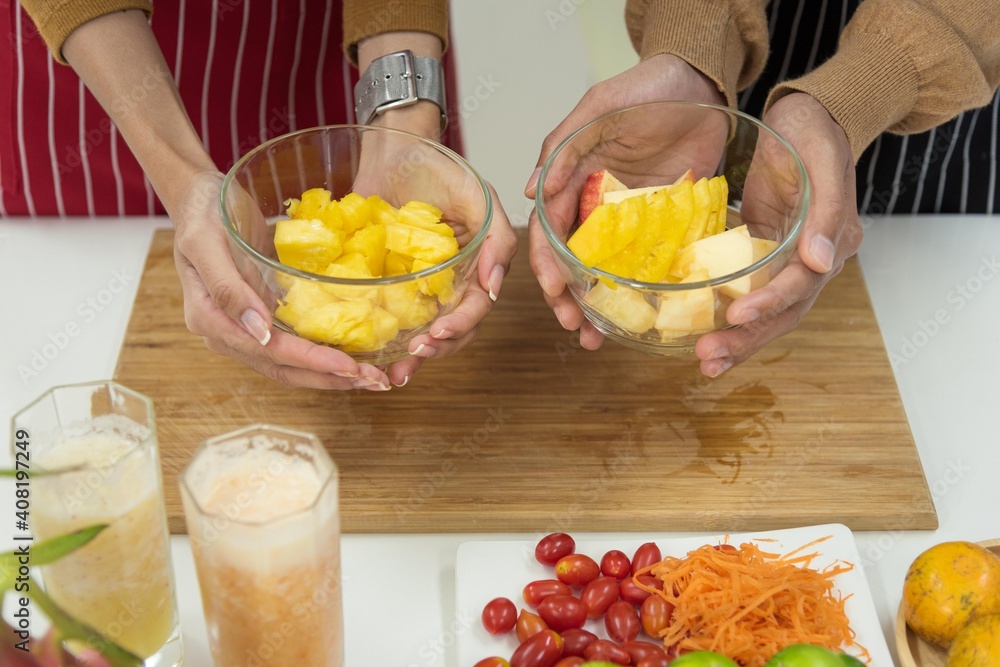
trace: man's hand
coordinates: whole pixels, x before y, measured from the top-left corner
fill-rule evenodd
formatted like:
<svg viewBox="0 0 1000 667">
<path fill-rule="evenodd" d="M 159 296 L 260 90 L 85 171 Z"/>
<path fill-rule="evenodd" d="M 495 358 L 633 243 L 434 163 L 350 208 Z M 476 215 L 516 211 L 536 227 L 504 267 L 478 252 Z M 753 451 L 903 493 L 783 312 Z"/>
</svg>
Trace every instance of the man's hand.
<svg viewBox="0 0 1000 667">
<path fill-rule="evenodd" d="M 772 341 L 793 330 L 809 310 L 825 284 L 840 272 L 846 260 L 858 252 L 863 234 L 857 211 L 855 169 L 850 143 L 843 130 L 817 100 L 803 93 L 794 93 L 778 100 L 765 116 L 764 121 L 793 145 L 804 163 L 811 183 L 810 209 L 794 255 L 788 265 L 769 284 L 733 302 L 727 312 L 728 321 L 740 327 L 709 333 L 700 338 L 695 348 L 703 374 L 714 378 L 747 359 Z"/>
</svg>

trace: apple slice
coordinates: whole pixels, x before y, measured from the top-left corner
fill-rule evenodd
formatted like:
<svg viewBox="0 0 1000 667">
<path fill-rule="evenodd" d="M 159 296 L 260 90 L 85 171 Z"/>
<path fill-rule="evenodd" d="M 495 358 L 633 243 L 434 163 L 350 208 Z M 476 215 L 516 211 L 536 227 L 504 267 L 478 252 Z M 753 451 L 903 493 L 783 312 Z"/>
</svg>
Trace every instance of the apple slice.
<svg viewBox="0 0 1000 667">
<path fill-rule="evenodd" d="M 747 267 L 753 262 L 753 244 L 746 226 L 743 225 L 717 235 L 706 237 L 682 249 L 678 254 L 671 271 L 675 274 L 685 278 L 700 270 L 706 270 L 711 278 L 717 278 L 731 274 Z M 750 277 L 743 277 L 729 282 L 719 287 L 719 292 L 735 299 L 748 293 L 752 289 Z"/>
<path fill-rule="evenodd" d="M 617 326 L 629 332 L 642 334 L 652 328 L 656 320 L 657 310 L 647 301 L 642 293 L 630 288 L 618 286 L 615 290 L 601 282 L 597 282 L 584 299 L 591 307 Z"/>
<path fill-rule="evenodd" d="M 751 240 L 753 248 L 753 262 L 757 262 L 766 257 L 780 244 L 776 241 L 767 239 L 753 238 Z M 750 276 L 751 280 L 751 290 L 756 290 L 762 287 L 770 281 L 771 277 L 771 271 L 769 267 L 765 267 L 756 271 Z"/>
<path fill-rule="evenodd" d="M 664 341 L 690 334 L 711 331 L 715 325 L 715 311 L 716 301 L 711 287 L 705 287 L 675 293 L 669 292 L 662 296 L 655 326 L 663 335 Z M 686 283 L 701 282 L 710 278 L 707 270 L 702 269 L 694 272 L 681 282 Z"/>
<path fill-rule="evenodd" d="M 627 190 L 626 186 L 605 169 L 603 169 L 592 173 L 588 176 L 581 194 L 578 217 L 580 223 L 584 223 L 596 207 L 604 203 L 603 198 L 605 193 L 614 191 Z"/>
</svg>

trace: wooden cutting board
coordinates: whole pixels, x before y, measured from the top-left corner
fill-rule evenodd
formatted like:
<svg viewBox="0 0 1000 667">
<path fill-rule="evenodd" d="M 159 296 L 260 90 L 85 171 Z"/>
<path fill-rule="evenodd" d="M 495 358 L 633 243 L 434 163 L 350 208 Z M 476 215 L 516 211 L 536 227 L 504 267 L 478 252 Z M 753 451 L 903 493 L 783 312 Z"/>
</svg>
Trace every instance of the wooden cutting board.
<svg viewBox="0 0 1000 667">
<path fill-rule="evenodd" d="M 312 432 L 323 440 L 340 469 L 343 530 L 353 532 L 746 531 L 840 521 L 855 530 L 936 529 L 936 514 L 857 261 L 852 260 L 823 293 L 800 328 L 717 380 L 704 379 L 692 358 L 655 358 L 609 342 L 598 353 L 581 350 L 577 337 L 559 328 L 528 266 L 526 235 L 498 305 L 482 326 L 478 342 L 454 357 L 429 361 L 405 388 L 383 393 L 294 390 L 265 379 L 236 362 L 211 353 L 183 324 L 182 296 L 172 257 L 172 232 L 162 230 L 155 235 L 119 359 L 117 380 L 155 400 L 170 528 L 185 531 L 176 477 L 203 439 L 261 421 Z"/>
</svg>

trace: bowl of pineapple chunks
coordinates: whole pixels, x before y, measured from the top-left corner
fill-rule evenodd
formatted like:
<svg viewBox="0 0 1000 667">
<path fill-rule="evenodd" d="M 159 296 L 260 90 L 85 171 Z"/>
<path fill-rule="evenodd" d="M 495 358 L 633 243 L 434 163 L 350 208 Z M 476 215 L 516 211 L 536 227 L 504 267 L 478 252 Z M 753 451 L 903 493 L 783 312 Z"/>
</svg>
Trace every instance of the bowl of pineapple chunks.
<svg viewBox="0 0 1000 667">
<path fill-rule="evenodd" d="M 540 173 L 535 200 L 539 223 L 567 285 L 588 320 L 609 339 L 646 352 L 663 355 L 690 354 L 700 335 L 731 326 L 726 313 L 733 301 L 769 283 L 790 261 L 810 204 L 807 171 L 793 148 L 770 128 L 750 116 L 723 106 L 664 100 L 613 111 L 580 128 L 553 151 Z"/>
<path fill-rule="evenodd" d="M 407 356 L 410 340 L 430 330 L 434 320 L 455 308 L 475 274 L 475 267 L 492 218 L 493 202 L 488 186 L 465 160 L 440 144 L 408 133 L 378 127 L 345 125 L 313 128 L 278 137 L 248 152 L 224 177 L 221 199 L 222 217 L 236 267 L 272 311 L 274 324 L 280 329 L 319 344 L 335 347 L 363 362 L 383 365 Z"/>
</svg>

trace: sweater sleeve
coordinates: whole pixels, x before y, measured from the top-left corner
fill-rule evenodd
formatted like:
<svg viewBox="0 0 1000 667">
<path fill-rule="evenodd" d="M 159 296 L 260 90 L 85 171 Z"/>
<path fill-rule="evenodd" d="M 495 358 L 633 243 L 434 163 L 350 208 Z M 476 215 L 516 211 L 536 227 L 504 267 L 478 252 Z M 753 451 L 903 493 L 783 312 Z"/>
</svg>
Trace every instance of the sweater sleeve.
<svg viewBox="0 0 1000 667">
<path fill-rule="evenodd" d="M 1000 0 L 961 2 L 954 0 L 867 0 L 860 5 L 841 37 L 837 53 L 822 65 L 801 78 L 777 85 L 769 95 L 766 110 L 782 97 L 793 92 L 806 92 L 822 103 L 847 134 L 856 160 L 875 138 L 885 130 L 903 134 L 921 132 L 942 123 L 964 110 L 988 104 L 1000 80 Z"/>
<path fill-rule="evenodd" d="M 381 33 L 400 31 L 411 31 L 426 32 L 436 35 L 446 49 L 448 42 L 448 0 L 343 0 L 343 49 L 353 64 L 357 65 L 357 45 L 366 38 Z"/>
<path fill-rule="evenodd" d="M 736 93 L 751 84 L 763 70 L 768 54 L 768 35 L 765 9 L 769 0 L 628 0 L 626 7 L 626 23 L 633 45 L 642 60 L 661 54 L 673 54 L 683 59 L 715 82 L 731 106 L 736 106 Z"/>
<path fill-rule="evenodd" d="M 85 23 L 104 15 L 120 11 L 136 9 L 144 11 L 148 17 L 153 12 L 150 0 L 21 0 L 21 4 L 32 19 L 45 42 L 58 62 L 66 64 L 61 51 L 64 43 L 71 33 Z"/>
</svg>

